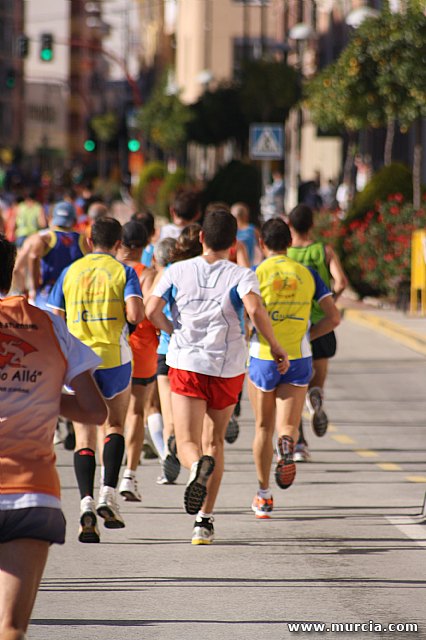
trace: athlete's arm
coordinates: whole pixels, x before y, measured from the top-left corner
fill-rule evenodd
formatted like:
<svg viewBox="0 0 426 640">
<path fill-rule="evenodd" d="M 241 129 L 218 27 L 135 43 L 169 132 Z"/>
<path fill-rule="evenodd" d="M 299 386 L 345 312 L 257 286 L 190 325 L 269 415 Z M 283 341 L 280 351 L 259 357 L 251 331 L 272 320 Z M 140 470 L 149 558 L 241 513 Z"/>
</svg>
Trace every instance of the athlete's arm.
<svg viewBox="0 0 426 640">
<path fill-rule="evenodd" d="M 36 293 L 36 291 L 40 285 L 41 280 L 40 267 L 40 260 L 44 254 L 46 249 L 46 242 L 44 237 L 38 233 L 31 236 L 28 240 L 28 269 L 29 289 L 28 294 L 30 299 L 34 300 Z"/>
<path fill-rule="evenodd" d="M 289 366 L 288 356 L 286 352 L 280 345 L 276 339 L 273 330 L 269 317 L 263 305 L 261 297 L 257 294 L 251 291 L 241 299 L 247 312 L 257 331 L 262 334 L 270 346 L 272 356 L 277 364 L 278 369 L 280 373 L 284 373 L 288 370 Z"/>
<path fill-rule="evenodd" d="M 143 301 L 140 297 L 132 296 L 127 298 L 125 302 L 125 306 L 126 318 L 129 323 L 136 325 L 143 321 L 145 317 L 145 311 Z"/>
<path fill-rule="evenodd" d="M 325 316 L 317 323 L 313 325 L 310 330 L 310 337 L 311 341 L 334 330 L 340 323 L 341 318 L 339 310 L 337 308 L 331 295 L 323 297 L 319 302 L 319 305 Z"/>
<path fill-rule="evenodd" d="M 236 263 L 240 266 L 248 268 L 250 268 L 250 263 L 247 250 L 243 242 L 239 241 L 237 241 L 236 246 Z"/>
<path fill-rule="evenodd" d="M 325 249 L 326 259 L 327 264 L 332 278 L 334 283 L 334 298 L 337 299 L 344 291 L 348 284 L 348 279 L 344 271 L 339 258 L 334 250 L 330 245 L 326 245 Z"/>
<path fill-rule="evenodd" d="M 76 395 L 61 393 L 60 414 L 70 420 L 88 424 L 99 425 L 103 424 L 107 418 L 107 408 L 103 398 L 89 370 L 77 375 L 70 384 Z"/>
<path fill-rule="evenodd" d="M 163 298 L 153 295 L 151 295 L 148 300 L 146 306 L 146 315 L 153 325 L 157 328 L 164 331 L 170 335 L 173 331 L 173 325 L 171 321 L 167 318 L 163 312 L 163 309 L 166 303 L 166 302 Z"/>
</svg>

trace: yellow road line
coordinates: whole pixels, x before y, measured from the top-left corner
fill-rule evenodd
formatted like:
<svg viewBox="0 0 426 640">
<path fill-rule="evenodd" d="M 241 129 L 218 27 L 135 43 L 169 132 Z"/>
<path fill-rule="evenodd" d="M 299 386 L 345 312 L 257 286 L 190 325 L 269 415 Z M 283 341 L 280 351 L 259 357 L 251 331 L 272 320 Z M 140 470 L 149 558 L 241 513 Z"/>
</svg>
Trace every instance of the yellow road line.
<svg viewBox="0 0 426 640">
<path fill-rule="evenodd" d="M 342 444 L 354 444 L 357 442 L 354 440 L 350 437 L 344 434 L 337 434 L 331 436 L 334 440 Z"/>
<path fill-rule="evenodd" d="M 392 463 L 376 463 L 377 466 L 383 470 L 388 471 L 402 471 L 403 469 L 399 465 Z"/>
<path fill-rule="evenodd" d="M 406 479 L 411 482 L 418 483 L 426 483 L 426 476 L 407 476 Z"/>
<path fill-rule="evenodd" d="M 369 450 L 364 450 L 358 449 L 360 450 L 355 450 L 355 454 L 356 453 L 360 456 L 366 458 L 373 458 L 378 457 L 378 454 L 376 452 Z"/>
<path fill-rule="evenodd" d="M 394 339 L 417 352 L 426 355 L 426 338 L 421 334 L 414 332 L 391 321 L 380 317 L 370 312 L 365 312 L 354 309 L 345 309 L 344 313 L 344 317 L 358 324 L 371 327 L 384 334 Z"/>
</svg>

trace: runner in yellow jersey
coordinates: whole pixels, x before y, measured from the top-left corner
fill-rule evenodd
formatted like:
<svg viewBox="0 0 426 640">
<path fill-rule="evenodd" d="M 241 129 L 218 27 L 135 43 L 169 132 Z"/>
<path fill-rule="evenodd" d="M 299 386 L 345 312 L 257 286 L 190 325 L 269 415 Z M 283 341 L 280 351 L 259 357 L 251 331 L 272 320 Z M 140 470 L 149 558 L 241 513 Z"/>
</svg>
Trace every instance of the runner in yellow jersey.
<svg viewBox="0 0 426 640">
<path fill-rule="evenodd" d="M 92 349 L 103 361 L 94 375 L 108 406 L 108 421 L 103 425 L 105 436 L 103 452 L 104 478 L 96 511 L 104 519 L 106 528 L 120 528 L 125 526 L 116 502 L 116 488 L 124 450 L 124 422 L 129 402 L 132 367 L 132 354 L 128 339 L 128 323 L 137 324 L 143 320 L 144 314 L 141 289 L 136 272 L 130 267 L 119 262 L 115 257 L 121 241 L 122 227 L 116 219 L 106 217 L 96 220 L 92 228 L 91 241 L 93 252 L 75 262 L 62 272 L 49 297 L 49 306 L 61 314 L 65 314 L 68 327 L 71 333 Z M 96 439 L 88 425 L 75 423 L 76 445 L 74 465 L 81 496 L 81 508 L 79 541 L 84 542 L 99 542 L 93 495 L 94 488 Z"/>
<path fill-rule="evenodd" d="M 255 388 L 256 428 L 253 450 L 259 485 L 259 490 L 254 499 L 252 506 L 257 518 L 269 518 L 273 507 L 272 494 L 269 485 L 269 479 L 273 456 L 272 441 L 276 425 L 278 439 L 275 478 L 279 487 L 285 489 L 293 483 L 296 471 L 293 459 L 293 450 L 309 380 L 312 375 L 312 356 L 310 340 L 330 331 L 339 324 L 340 316 L 332 298 L 332 294 L 315 271 L 307 268 L 286 256 L 286 251 L 291 242 L 290 230 L 282 218 L 273 218 L 265 223 L 261 229 L 260 244 L 266 258 L 256 269 L 262 299 L 272 323 L 274 334 L 278 342 L 288 353 L 290 366 L 286 374 L 280 374 L 272 357 L 267 343 L 261 334 L 257 332 L 252 336 L 250 350 L 249 377 Z M 311 328 L 309 323 L 313 299 L 318 302 L 324 314 L 324 318 Z"/>
</svg>

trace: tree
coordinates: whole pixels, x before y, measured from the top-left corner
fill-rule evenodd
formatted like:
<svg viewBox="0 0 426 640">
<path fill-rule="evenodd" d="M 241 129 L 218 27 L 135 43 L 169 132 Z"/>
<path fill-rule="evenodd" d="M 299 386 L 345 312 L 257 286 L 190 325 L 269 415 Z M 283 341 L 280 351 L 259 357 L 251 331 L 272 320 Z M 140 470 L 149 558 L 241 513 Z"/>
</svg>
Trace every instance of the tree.
<svg viewBox="0 0 426 640">
<path fill-rule="evenodd" d="M 142 134 L 166 154 L 176 154 L 181 151 L 186 141 L 186 127 L 192 117 L 189 107 L 181 102 L 178 94 L 173 94 L 167 93 L 167 86 L 168 72 L 165 72 L 155 87 L 151 97 L 144 106 L 139 109 L 136 117 L 137 125 L 140 129 Z"/>
<path fill-rule="evenodd" d="M 119 124 L 118 118 L 116 114 L 112 112 L 109 112 L 97 115 L 91 118 L 90 124 L 94 132 L 99 143 L 99 151 L 98 158 L 99 168 L 98 172 L 100 177 L 104 180 L 107 176 L 107 158 L 106 156 L 107 144 L 112 141 L 118 132 Z"/>
</svg>

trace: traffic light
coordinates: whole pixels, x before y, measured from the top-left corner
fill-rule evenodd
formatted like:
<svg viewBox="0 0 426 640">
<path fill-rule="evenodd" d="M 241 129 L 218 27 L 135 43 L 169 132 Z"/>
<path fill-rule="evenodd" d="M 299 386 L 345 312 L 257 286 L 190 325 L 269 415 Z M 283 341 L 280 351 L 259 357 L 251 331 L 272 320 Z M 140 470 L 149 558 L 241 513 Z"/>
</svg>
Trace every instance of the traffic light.
<svg viewBox="0 0 426 640">
<path fill-rule="evenodd" d="M 84 146 L 85 151 L 89 152 L 93 152 L 96 148 L 96 144 L 95 141 L 91 139 L 89 139 L 85 140 L 83 147 Z"/>
<path fill-rule="evenodd" d="M 17 54 L 19 58 L 25 58 L 28 56 L 29 50 L 29 38 L 24 34 L 20 34 L 17 39 Z"/>
<path fill-rule="evenodd" d="M 45 62 L 49 62 L 53 60 L 53 35 L 50 33 L 43 33 L 41 36 L 40 59 Z"/>
<path fill-rule="evenodd" d="M 6 70 L 5 84 L 7 89 L 12 89 L 15 87 L 16 83 L 16 73 L 14 69 L 10 68 Z"/>
<path fill-rule="evenodd" d="M 141 146 L 141 145 L 138 139 L 133 138 L 128 140 L 128 150 L 131 152 L 136 152 L 140 150 Z"/>
</svg>

